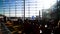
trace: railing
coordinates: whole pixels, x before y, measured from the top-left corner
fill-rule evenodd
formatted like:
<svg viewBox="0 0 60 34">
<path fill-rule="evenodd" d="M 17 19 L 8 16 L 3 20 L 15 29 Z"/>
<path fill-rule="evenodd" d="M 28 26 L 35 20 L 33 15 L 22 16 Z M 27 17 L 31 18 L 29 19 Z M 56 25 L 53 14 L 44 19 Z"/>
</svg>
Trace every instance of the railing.
<svg viewBox="0 0 60 34">
<path fill-rule="evenodd" d="M 3 34 L 11 34 L 11 32 L 6 26 L 3 22 L 0 22 L 1 30 Z"/>
</svg>

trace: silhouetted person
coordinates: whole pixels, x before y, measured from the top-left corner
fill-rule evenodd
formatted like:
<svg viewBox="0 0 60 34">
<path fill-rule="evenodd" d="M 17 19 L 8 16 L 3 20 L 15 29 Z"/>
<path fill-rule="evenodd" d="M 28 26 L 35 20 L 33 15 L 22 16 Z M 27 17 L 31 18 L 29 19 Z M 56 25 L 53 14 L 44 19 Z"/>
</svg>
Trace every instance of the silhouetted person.
<svg viewBox="0 0 60 34">
<path fill-rule="evenodd" d="M 54 32 L 54 34 L 60 34 L 60 21 L 59 19 L 58 25 Z"/>
<path fill-rule="evenodd" d="M 30 34 L 32 32 L 32 28 L 31 24 L 27 19 L 24 24 L 24 31 L 26 34 Z"/>
<path fill-rule="evenodd" d="M 21 20 L 19 17 L 18 22 L 19 24 L 23 24 L 22 18 Z"/>
<path fill-rule="evenodd" d="M 4 21 L 6 24 L 6 16 L 4 16 Z"/>
</svg>

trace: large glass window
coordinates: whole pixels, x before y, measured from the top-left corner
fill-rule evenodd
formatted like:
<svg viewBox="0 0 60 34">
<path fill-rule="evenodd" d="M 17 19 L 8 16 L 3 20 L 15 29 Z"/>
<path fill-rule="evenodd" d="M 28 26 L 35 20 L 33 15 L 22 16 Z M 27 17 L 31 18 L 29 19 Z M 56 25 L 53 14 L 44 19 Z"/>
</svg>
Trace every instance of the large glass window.
<svg viewBox="0 0 60 34">
<path fill-rule="evenodd" d="M 42 18 L 42 10 L 45 9 L 43 10 L 51 8 L 51 6 L 52 6 L 58 1 L 56 0 L 25 0 L 25 7 L 24 4 L 24 0 L 0 0 L 1 7 L 0 5 L 1 9 L 0 7 L 0 12 L 1 10 L 0 14 L 3 14 L 7 16 L 8 17 L 23 17 L 24 13 L 24 6 L 25 8 L 25 17 L 30 17 L 35 16 L 33 17 L 39 16 L 39 12 L 40 10 L 40 15 Z"/>
</svg>

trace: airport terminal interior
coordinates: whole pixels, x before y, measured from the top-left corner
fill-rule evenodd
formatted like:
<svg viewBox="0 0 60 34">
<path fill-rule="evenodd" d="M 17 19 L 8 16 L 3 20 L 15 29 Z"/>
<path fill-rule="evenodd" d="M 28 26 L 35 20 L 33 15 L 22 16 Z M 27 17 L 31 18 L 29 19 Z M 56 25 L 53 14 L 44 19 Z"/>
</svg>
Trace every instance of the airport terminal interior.
<svg viewBox="0 0 60 34">
<path fill-rule="evenodd" d="M 0 34 L 60 34 L 60 0 L 0 0 Z"/>
</svg>

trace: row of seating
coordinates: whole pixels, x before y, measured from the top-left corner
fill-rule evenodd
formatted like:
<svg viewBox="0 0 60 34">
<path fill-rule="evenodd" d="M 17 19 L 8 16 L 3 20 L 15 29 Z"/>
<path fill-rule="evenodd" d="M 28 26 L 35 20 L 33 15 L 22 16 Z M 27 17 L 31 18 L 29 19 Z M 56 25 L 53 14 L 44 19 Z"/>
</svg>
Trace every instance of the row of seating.
<svg viewBox="0 0 60 34">
<path fill-rule="evenodd" d="M 48 22 L 41 20 L 43 21 L 39 20 L 41 21 L 35 20 L 25 20 L 24 22 L 22 21 L 8 21 L 5 23 L 8 28 L 11 32 L 13 34 L 54 34 L 52 33 L 57 34 L 58 34 L 60 30 L 60 28 L 59 30 L 60 27 L 58 27 L 57 23 L 58 25 L 58 22 L 54 21 L 53 22 L 47 21 Z M 55 24 L 55 22 L 56 22 L 56 23 Z"/>
</svg>

